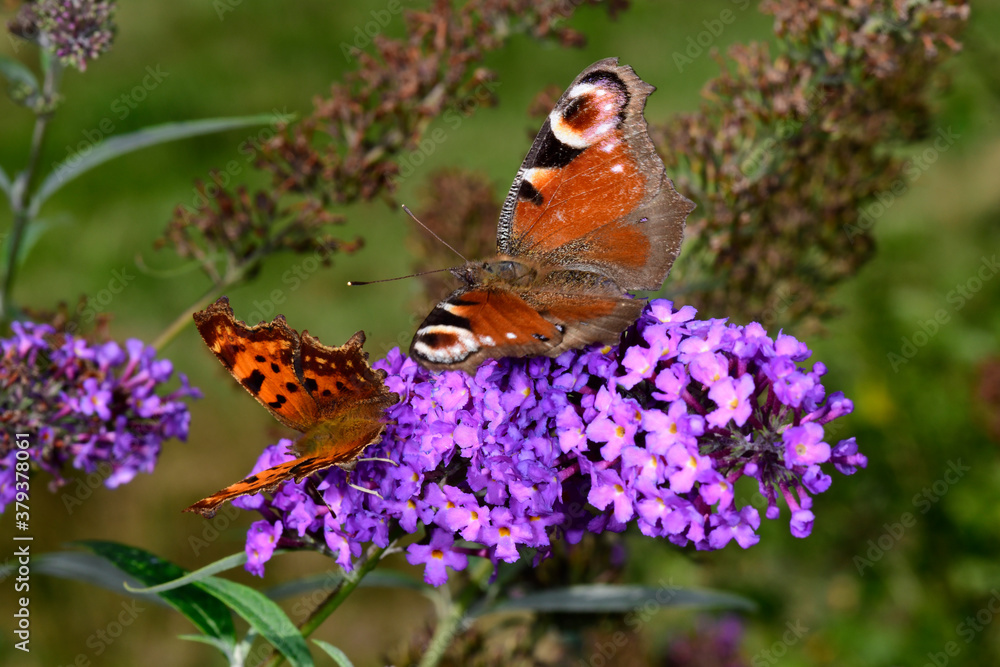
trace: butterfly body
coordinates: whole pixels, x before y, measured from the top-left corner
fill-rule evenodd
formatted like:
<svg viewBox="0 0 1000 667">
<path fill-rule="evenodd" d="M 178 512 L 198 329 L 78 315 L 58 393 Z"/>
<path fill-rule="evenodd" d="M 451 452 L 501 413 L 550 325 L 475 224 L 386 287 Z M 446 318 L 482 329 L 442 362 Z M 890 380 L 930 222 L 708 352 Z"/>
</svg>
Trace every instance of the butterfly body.
<svg viewBox="0 0 1000 667">
<path fill-rule="evenodd" d="M 223 297 L 204 310 L 194 314 L 195 323 L 207 345 L 236 380 L 281 423 L 304 434 L 289 449 L 295 459 L 256 473 L 187 508 L 210 517 L 222 503 L 239 496 L 270 490 L 288 479 L 299 481 L 310 474 L 335 466 L 350 470 L 366 447 L 380 439 L 385 427 L 385 409 L 399 401 L 399 397 L 384 386 L 385 372 L 372 370 L 363 351 L 364 333 L 359 331 L 341 347 L 329 347 L 304 331 L 300 334 L 287 325 L 283 317 L 251 327 L 236 319 L 227 299 Z"/>
<path fill-rule="evenodd" d="M 685 218 L 695 205 L 675 191 L 649 138 L 642 111 L 652 88 L 614 58 L 600 61 L 582 71 L 548 116 L 515 178 L 502 209 L 497 234 L 498 256 L 451 270 L 465 284 L 436 306 L 417 330 L 409 352 L 419 363 L 434 370 L 461 369 L 471 373 L 487 357 L 552 355 L 593 343 L 612 343 L 640 313 L 644 303 L 628 295 L 629 290 L 654 290 L 660 287 L 680 249 Z"/>
</svg>

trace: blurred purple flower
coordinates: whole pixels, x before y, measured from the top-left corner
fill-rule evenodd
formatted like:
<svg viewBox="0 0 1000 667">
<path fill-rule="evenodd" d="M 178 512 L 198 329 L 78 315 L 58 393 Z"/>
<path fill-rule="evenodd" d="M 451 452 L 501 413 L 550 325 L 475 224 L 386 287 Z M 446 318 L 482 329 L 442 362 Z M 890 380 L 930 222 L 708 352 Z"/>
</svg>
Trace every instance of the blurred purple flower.
<svg viewBox="0 0 1000 667">
<path fill-rule="evenodd" d="M 27 433 L 30 437 L 29 456 L 36 466 L 53 475 L 52 489 L 65 483 L 62 473 L 67 463 L 89 473 L 99 471 L 108 489 L 128 482 L 139 472 L 152 472 L 165 438 L 186 439 L 191 414 L 182 399 L 200 397 L 200 392 L 189 385 L 185 376 L 180 375 L 180 387 L 166 394 L 160 386 L 171 378 L 171 363 L 155 359 L 155 350 L 138 340 L 127 341 L 128 358 L 116 342 L 90 345 L 82 338 L 56 333 L 50 326 L 28 322 L 12 322 L 12 337 L 0 341 L 0 415 L 6 426 L 0 436 L 0 513 L 12 499 L 15 479 L 14 433 Z"/>
<path fill-rule="evenodd" d="M 766 518 L 777 518 L 780 498 L 791 512 L 790 532 L 808 536 L 814 522 L 810 494 L 824 492 L 832 482 L 823 465 L 848 475 L 868 463 L 851 438 L 832 447 L 823 441 L 823 424 L 852 410 L 853 405 L 838 392 L 824 402 L 823 364 L 808 369 L 797 365 L 811 354 L 806 346 L 785 333 L 772 341 L 759 325 L 735 326 L 721 320 L 699 321 L 689 306 L 674 312 L 671 302 L 656 299 L 623 337 L 623 346 L 568 351 L 557 358 L 487 360 L 472 377 L 460 372 L 429 373 L 396 350 L 374 366 L 388 371 L 387 385 L 404 399 L 388 410 L 388 426 L 382 442 L 366 450 L 366 456 L 389 458 L 399 465 L 361 460 L 350 477 L 351 484 L 380 491 L 381 497 L 347 486 L 347 474 L 338 468 L 301 483 L 287 482 L 268 500 L 240 500 L 240 506 L 259 510 L 272 524 L 294 525 L 302 540 L 286 533 L 281 540 L 289 546 L 321 545 L 348 568 L 368 541 L 384 547 L 394 534 L 427 532 L 427 537 L 407 547 L 409 562 L 425 565 L 425 581 L 438 586 L 446 581 L 448 569 L 463 569 L 470 554 L 513 563 L 533 549 L 543 558 L 556 538 L 576 543 L 585 532 L 622 531 L 634 522 L 643 534 L 702 549 L 720 549 L 732 541 L 747 549 L 757 542 L 761 515 L 748 501 L 737 503 L 733 487 L 741 477 L 753 477 L 767 502 Z M 266 449 L 254 471 L 288 459 L 282 444 Z"/>
</svg>

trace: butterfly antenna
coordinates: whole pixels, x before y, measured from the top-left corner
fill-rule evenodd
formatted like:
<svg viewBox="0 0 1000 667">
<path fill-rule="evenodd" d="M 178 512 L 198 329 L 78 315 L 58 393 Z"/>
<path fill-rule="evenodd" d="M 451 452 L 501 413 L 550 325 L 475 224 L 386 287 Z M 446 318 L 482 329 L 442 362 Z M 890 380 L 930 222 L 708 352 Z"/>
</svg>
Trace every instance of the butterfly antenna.
<svg viewBox="0 0 1000 667">
<path fill-rule="evenodd" d="M 431 270 L 403 276 L 391 278 L 368 281 L 348 281 L 348 286 L 359 286 L 394 281 L 431 274 L 441 272 L 448 271 L 451 269 L 445 268 L 441 269 Z"/>
<path fill-rule="evenodd" d="M 422 227 L 437 240 L 460 257 L 463 261 L 468 262 L 468 259 L 457 250 L 445 241 L 432 230 L 419 220 L 405 204 L 401 207 L 416 223 Z"/>
<path fill-rule="evenodd" d="M 452 270 L 448 268 L 443 269 L 436 269 L 398 277 L 368 281 L 349 281 L 347 286 L 360 286 L 393 281 Z M 402 205 L 403 210 L 419 225 L 442 244 L 457 254 L 464 261 L 468 262 L 467 258 L 445 241 L 432 230 L 419 220 L 406 205 Z"/>
</svg>

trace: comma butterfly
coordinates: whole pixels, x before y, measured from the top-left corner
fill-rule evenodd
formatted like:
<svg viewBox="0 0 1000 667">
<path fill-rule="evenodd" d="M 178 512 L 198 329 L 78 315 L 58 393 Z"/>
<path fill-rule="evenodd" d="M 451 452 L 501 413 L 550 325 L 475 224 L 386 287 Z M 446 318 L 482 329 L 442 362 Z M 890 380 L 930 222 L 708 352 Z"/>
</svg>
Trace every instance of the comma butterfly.
<svg viewBox="0 0 1000 667">
<path fill-rule="evenodd" d="M 628 297 L 628 290 L 659 290 L 680 250 L 685 220 L 695 205 L 675 190 L 648 134 L 642 109 L 654 87 L 641 80 L 629 66 L 619 66 L 616 57 L 593 63 L 576 78 L 548 116 L 518 172 L 502 208 L 497 233 L 498 256 L 451 270 L 465 284 L 433 309 L 414 335 L 409 354 L 420 364 L 432 370 L 461 369 L 471 374 L 484 359 L 514 356 L 551 356 L 592 343 L 612 343 L 638 316 L 646 302 Z"/>
<path fill-rule="evenodd" d="M 226 296 L 202 311 L 194 313 L 196 325 L 207 345 L 231 374 L 281 423 L 305 434 L 290 448 L 296 459 L 254 474 L 185 509 L 210 518 L 221 504 L 236 497 L 271 490 L 289 478 L 299 481 L 310 474 L 335 466 L 351 470 L 364 449 L 380 439 L 385 427 L 385 409 L 398 402 L 399 396 L 384 386 L 385 371 L 372 369 L 362 348 L 365 338 L 363 331 L 356 332 L 342 347 L 328 347 L 304 331 L 300 334 L 286 324 L 281 314 L 271 322 L 250 326 L 236 319 Z"/>
</svg>

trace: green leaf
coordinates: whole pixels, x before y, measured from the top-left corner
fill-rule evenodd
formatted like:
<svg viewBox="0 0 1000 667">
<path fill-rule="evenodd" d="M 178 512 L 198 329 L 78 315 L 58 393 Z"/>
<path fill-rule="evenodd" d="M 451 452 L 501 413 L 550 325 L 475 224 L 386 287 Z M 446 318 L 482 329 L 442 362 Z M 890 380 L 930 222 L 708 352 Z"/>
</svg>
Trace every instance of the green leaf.
<svg viewBox="0 0 1000 667">
<path fill-rule="evenodd" d="M 98 165 L 125 154 L 147 147 L 181 139 L 255 125 L 268 124 L 276 119 L 272 113 L 251 116 L 210 119 L 170 123 L 149 127 L 130 133 L 110 137 L 94 145 L 85 153 L 72 156 L 58 166 L 47 176 L 33 196 L 29 212 L 33 218 L 44 202 L 62 186 Z"/>
<path fill-rule="evenodd" d="M 145 588 L 133 588 L 128 585 L 124 587 L 131 592 L 138 593 L 158 593 L 176 588 L 199 581 L 215 574 L 229 570 L 244 564 L 247 559 L 246 551 L 242 551 L 223 558 L 177 579 L 158 585 Z"/>
<path fill-rule="evenodd" d="M 625 613 L 639 609 L 672 608 L 727 608 L 752 609 L 754 604 L 745 598 L 726 593 L 704 590 L 683 589 L 669 586 L 655 587 L 595 584 L 574 586 L 528 594 L 520 598 L 507 600 L 486 610 L 481 610 L 479 614 L 525 610 L 544 612 L 585 613 Z"/>
<path fill-rule="evenodd" d="M 311 667 L 313 663 L 306 642 L 299 631 L 280 607 L 261 593 L 247 586 L 216 577 L 210 577 L 192 585 L 209 593 L 238 614 L 285 656 L 293 667 Z"/>
<path fill-rule="evenodd" d="M 123 595 L 123 580 L 127 584 L 141 585 L 141 582 L 98 555 L 82 552 L 66 552 L 45 553 L 31 559 L 32 572 L 74 581 L 78 581 L 99 587 Z M 130 596 L 164 606 L 168 604 L 156 595 L 134 594 Z M 8 567 L 3 567 L 0 571 L 0 577 L 9 576 Z M 10 571 L 16 570 L 16 565 L 11 567 Z"/>
<path fill-rule="evenodd" d="M 219 638 L 231 645 L 235 644 L 235 631 L 232 616 L 226 606 L 210 595 L 190 585 L 185 587 L 160 593 L 159 597 L 190 620 L 196 627 L 208 636 Z M 101 541 L 82 541 L 75 543 L 106 559 L 136 579 L 140 585 L 150 586 L 177 579 L 185 574 L 185 570 L 146 551 L 117 543 Z"/>
<path fill-rule="evenodd" d="M 0 74 L 8 80 L 8 93 L 12 101 L 23 106 L 30 107 L 39 97 L 40 86 L 33 72 L 17 60 L 5 55 L 0 55 Z"/>
<path fill-rule="evenodd" d="M 313 643 L 315 644 L 332 657 L 339 667 L 353 667 L 353 664 L 342 650 L 322 640 L 312 639 Z"/>
<path fill-rule="evenodd" d="M 10 199 L 11 193 L 11 182 L 8 176 L 1 165 L 0 168 L 0 188 Z"/>
<path fill-rule="evenodd" d="M 40 88 L 37 79 L 32 71 L 25 66 L 19 61 L 9 56 L 0 54 L 0 73 L 12 83 L 16 82 L 32 86 L 36 91 Z"/>
</svg>

